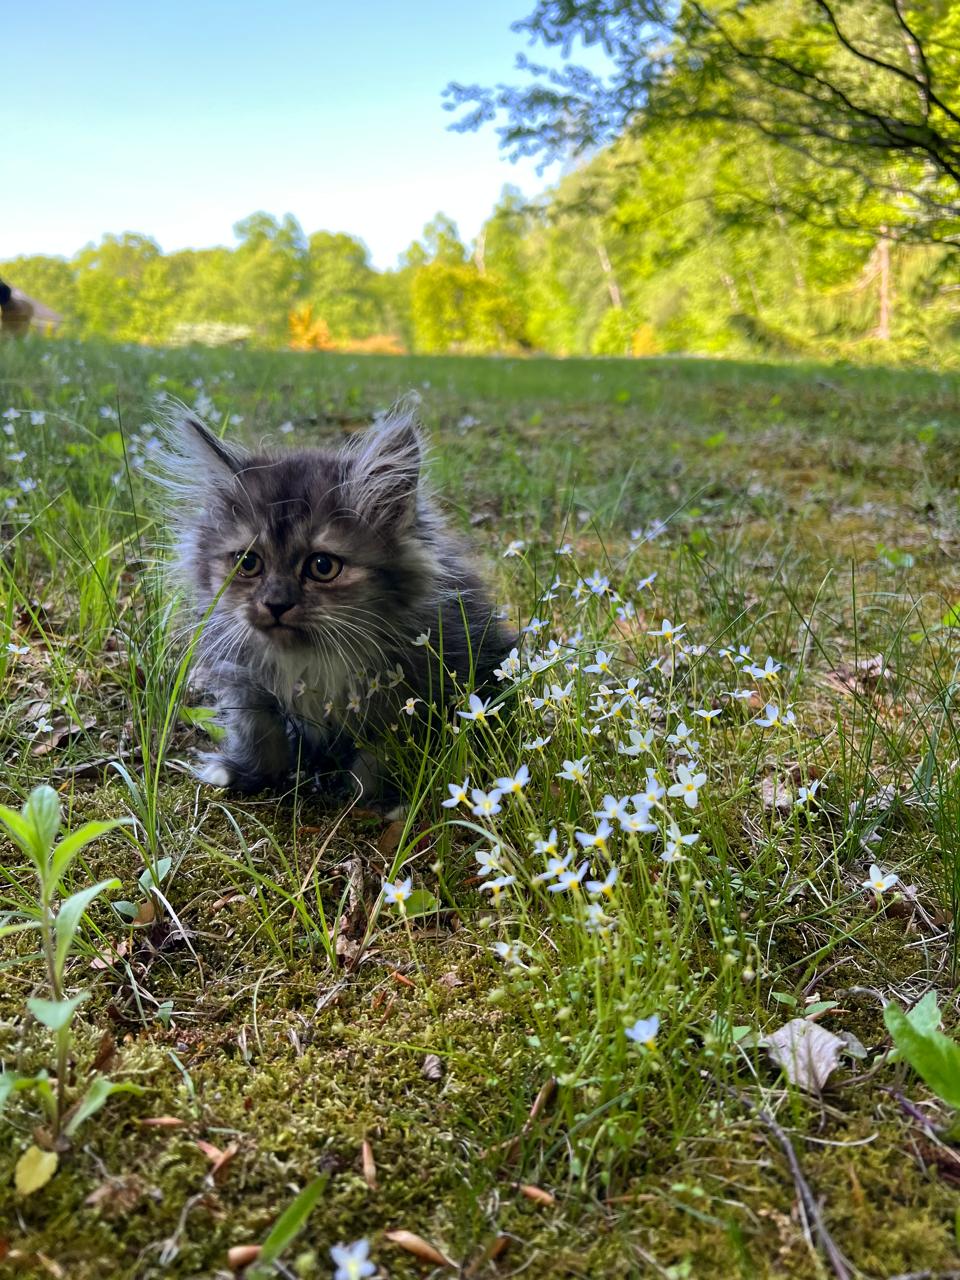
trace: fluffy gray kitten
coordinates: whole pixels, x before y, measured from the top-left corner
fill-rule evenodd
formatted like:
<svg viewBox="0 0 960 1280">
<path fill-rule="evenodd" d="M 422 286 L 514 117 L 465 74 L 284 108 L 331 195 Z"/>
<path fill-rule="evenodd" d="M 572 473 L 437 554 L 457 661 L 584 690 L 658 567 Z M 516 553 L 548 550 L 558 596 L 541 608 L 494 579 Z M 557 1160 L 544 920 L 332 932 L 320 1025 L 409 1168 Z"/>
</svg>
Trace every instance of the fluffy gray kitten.
<svg viewBox="0 0 960 1280">
<path fill-rule="evenodd" d="M 218 438 L 191 414 L 175 420 L 168 429 L 162 479 L 175 498 L 172 520 L 177 534 L 179 574 L 203 625 L 196 650 L 194 678 L 217 696 L 219 721 L 227 731 L 220 751 L 203 756 L 197 775 L 212 785 L 246 791 L 282 786 L 297 763 L 319 772 L 351 771 L 368 796 L 383 792 L 374 754 L 356 747 L 382 739 L 392 725 L 422 723 L 429 704 L 440 706 L 461 695 L 456 687 L 483 685 L 509 647 L 485 588 L 469 563 L 462 544 L 448 531 L 423 479 L 423 444 L 411 410 L 402 407 L 340 449 L 246 450 Z M 401 713 L 406 699 L 415 697 L 416 722 Z"/>
</svg>

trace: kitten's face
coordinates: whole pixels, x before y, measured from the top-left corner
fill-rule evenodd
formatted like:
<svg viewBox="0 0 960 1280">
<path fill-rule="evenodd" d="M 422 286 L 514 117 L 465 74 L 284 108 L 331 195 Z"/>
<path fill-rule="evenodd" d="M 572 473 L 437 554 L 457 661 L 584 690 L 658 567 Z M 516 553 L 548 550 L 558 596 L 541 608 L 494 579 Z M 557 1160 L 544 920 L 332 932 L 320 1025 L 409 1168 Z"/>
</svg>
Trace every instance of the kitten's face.
<svg viewBox="0 0 960 1280">
<path fill-rule="evenodd" d="M 432 570 L 426 544 L 417 537 L 417 493 L 421 449 L 415 429 L 406 422 L 366 433 L 359 446 L 335 453 L 311 449 L 283 454 L 242 454 L 211 437 L 199 424 L 187 423 L 202 452 L 193 456 L 210 471 L 203 510 L 189 536 L 192 570 L 207 599 L 223 591 L 213 616 L 230 623 L 230 635 L 274 652 L 330 647 L 361 668 L 387 634 L 395 632 L 406 605 L 413 601 Z"/>
</svg>

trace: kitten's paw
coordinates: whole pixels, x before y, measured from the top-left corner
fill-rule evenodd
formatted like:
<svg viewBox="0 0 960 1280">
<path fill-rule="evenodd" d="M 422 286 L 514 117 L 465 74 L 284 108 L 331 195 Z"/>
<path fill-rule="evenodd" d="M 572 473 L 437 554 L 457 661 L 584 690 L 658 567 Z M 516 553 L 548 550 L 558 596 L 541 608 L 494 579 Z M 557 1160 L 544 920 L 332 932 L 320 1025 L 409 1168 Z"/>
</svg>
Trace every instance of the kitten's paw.
<svg viewBox="0 0 960 1280">
<path fill-rule="evenodd" d="M 232 787 L 235 781 L 235 776 L 233 772 L 221 757 L 214 755 L 203 757 L 194 770 L 197 779 L 209 785 L 223 789 Z"/>
<path fill-rule="evenodd" d="M 389 822 L 399 821 L 406 818 L 408 811 L 408 805 L 402 804 L 395 804 L 390 807 L 385 808 L 383 815 L 384 819 Z"/>
</svg>

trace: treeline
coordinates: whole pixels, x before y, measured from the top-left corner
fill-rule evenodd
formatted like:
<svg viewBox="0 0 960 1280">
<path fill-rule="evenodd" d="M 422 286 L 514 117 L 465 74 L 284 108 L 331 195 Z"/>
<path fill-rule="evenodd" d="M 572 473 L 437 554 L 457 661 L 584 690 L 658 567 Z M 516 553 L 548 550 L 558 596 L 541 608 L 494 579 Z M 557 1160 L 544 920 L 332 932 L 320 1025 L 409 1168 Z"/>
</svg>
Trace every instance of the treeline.
<svg viewBox="0 0 960 1280">
<path fill-rule="evenodd" d="M 803 162 L 751 133 L 688 123 L 609 146 L 531 205 L 508 187 L 474 243 L 465 245 L 451 220 L 439 214 L 391 271 L 375 271 L 363 242 L 347 234 L 304 233 L 296 219 L 256 213 L 236 225 L 237 246 L 163 254 L 154 240 L 139 234 L 110 235 L 71 258 L 27 257 L 0 263 L 0 275 L 63 315 L 66 333 L 155 344 L 242 342 L 273 347 L 439 353 L 544 352 L 554 354 L 644 355 L 670 352 L 871 357 L 950 361 L 960 350 L 960 253 L 944 246 L 900 244 L 880 231 L 850 230 L 799 220 L 778 208 L 778 191 L 797 179 L 788 169 Z M 823 198 L 838 206 L 837 175 L 831 173 Z"/>
</svg>

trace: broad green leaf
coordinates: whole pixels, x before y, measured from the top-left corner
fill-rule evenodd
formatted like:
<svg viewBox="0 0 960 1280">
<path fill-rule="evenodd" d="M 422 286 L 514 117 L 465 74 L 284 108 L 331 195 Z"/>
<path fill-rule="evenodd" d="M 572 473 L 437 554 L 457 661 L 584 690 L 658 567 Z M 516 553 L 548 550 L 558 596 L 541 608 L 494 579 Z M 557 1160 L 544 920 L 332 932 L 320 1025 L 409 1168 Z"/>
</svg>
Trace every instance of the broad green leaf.
<svg viewBox="0 0 960 1280">
<path fill-rule="evenodd" d="M 960 1109 L 960 1045 L 936 1029 L 918 1030 L 899 1006 L 891 1003 L 884 1010 L 884 1020 L 897 1048 L 903 1057 L 938 1097 L 952 1107 Z"/>
<path fill-rule="evenodd" d="M 932 989 L 914 1006 L 904 1012 L 908 1021 L 915 1030 L 923 1036 L 939 1029 L 941 1017 L 936 994 Z M 895 1048 L 889 1052 L 888 1060 L 892 1062 L 900 1060 L 904 1056 L 899 1049 Z"/>
<path fill-rule="evenodd" d="M 27 1196 L 44 1187 L 52 1178 L 58 1167 L 59 1157 L 56 1152 L 45 1151 L 35 1145 L 31 1145 L 23 1154 L 18 1161 L 15 1168 L 15 1186 L 19 1195 Z"/>
<path fill-rule="evenodd" d="M 941 618 L 941 625 L 948 628 L 955 628 L 960 627 L 960 603 L 951 605 Z"/>
<path fill-rule="evenodd" d="M 20 1077 L 15 1072 L 9 1071 L 0 1072 L 0 1114 L 1 1116 L 7 1101 L 13 1092 L 17 1081 Z"/>
<path fill-rule="evenodd" d="M 37 1076 L 28 1076 L 12 1071 L 0 1072 L 0 1115 L 11 1096 L 15 1093 L 36 1090 L 44 1101 L 46 1100 L 45 1090 L 49 1091 L 49 1079 L 45 1071 L 41 1071 Z"/>
<path fill-rule="evenodd" d="M 69 866 L 80 851 L 95 840 L 117 827 L 128 823 L 127 818 L 103 821 L 92 821 L 69 833 L 57 844 L 52 860 L 51 869 L 55 884 L 61 880 Z"/>
<path fill-rule="evenodd" d="M 61 972 L 83 914 L 94 900 L 106 889 L 120 888 L 120 880 L 113 878 L 79 891 L 68 898 L 63 902 L 56 917 L 54 929 L 56 938 L 55 961 L 57 972 Z"/>
<path fill-rule="evenodd" d="M 25 931 L 41 929 L 41 921 L 32 921 L 0 926 L 0 938 Z"/>
<path fill-rule="evenodd" d="M 27 1007 L 36 1020 L 53 1032 L 59 1031 L 69 1023 L 80 1004 L 89 997 L 90 991 L 84 991 L 71 998 L 59 1001 L 36 998 L 27 999 Z"/>
<path fill-rule="evenodd" d="M 411 892 L 404 904 L 405 913 L 408 918 L 412 918 L 429 914 L 437 908 L 437 900 L 433 893 L 424 889 L 419 889 Z"/>
<path fill-rule="evenodd" d="M 31 792 L 22 810 L 22 814 L 34 833 L 34 848 L 38 856 L 44 858 L 49 851 L 61 826 L 61 808 L 58 795 L 52 787 L 45 785 L 40 785 Z"/>
<path fill-rule="evenodd" d="M 179 716 L 180 720 L 194 727 L 201 729 L 215 742 L 222 741 L 226 735 L 226 731 L 223 726 L 216 723 L 217 709 L 209 707 L 182 707 Z"/>
<path fill-rule="evenodd" d="M 152 888 L 160 886 L 170 871 L 172 864 L 172 858 L 165 857 L 158 860 L 154 865 L 146 867 L 139 877 L 139 883 L 144 893 L 148 893 Z"/>
<path fill-rule="evenodd" d="M 133 1093 L 139 1095 L 145 1091 L 142 1086 L 129 1082 L 114 1082 L 103 1076 L 98 1076 L 94 1080 L 81 1100 L 72 1111 L 64 1127 L 64 1132 L 67 1137 L 72 1137 L 83 1123 L 100 1109 L 110 1096 L 119 1093 Z"/>
<path fill-rule="evenodd" d="M 35 833 L 32 826 L 22 813 L 4 806 L 0 805 L 0 821 L 7 829 L 14 841 L 41 871 L 46 860 L 38 860 L 34 842 Z"/>
<path fill-rule="evenodd" d="M 329 1175 L 324 1173 L 306 1186 L 283 1212 L 269 1233 L 262 1247 L 251 1276 L 258 1277 L 272 1274 L 272 1265 L 300 1232 L 327 1185 Z"/>
</svg>

